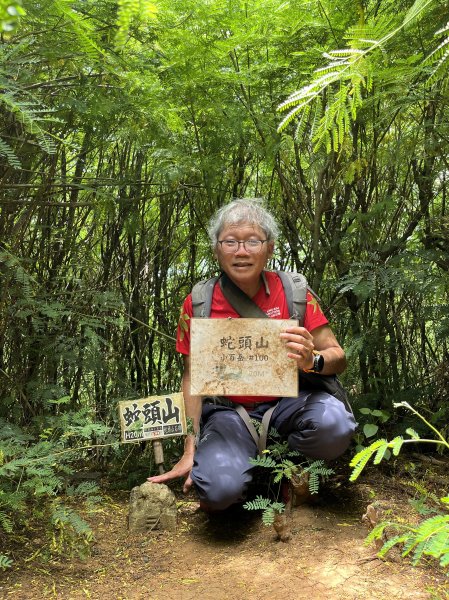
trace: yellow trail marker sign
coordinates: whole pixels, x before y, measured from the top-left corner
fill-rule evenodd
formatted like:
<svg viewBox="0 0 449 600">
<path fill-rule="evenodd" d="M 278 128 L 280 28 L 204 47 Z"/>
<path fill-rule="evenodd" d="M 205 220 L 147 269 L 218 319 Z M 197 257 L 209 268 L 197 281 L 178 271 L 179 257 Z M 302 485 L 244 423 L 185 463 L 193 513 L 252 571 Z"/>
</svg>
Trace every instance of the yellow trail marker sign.
<svg viewBox="0 0 449 600">
<path fill-rule="evenodd" d="M 183 397 L 183 393 L 176 393 L 149 397 L 136 400 L 121 401 L 118 406 L 121 429 L 121 438 L 123 442 L 130 442 L 150 440 L 186 435 L 187 430 Z"/>
</svg>

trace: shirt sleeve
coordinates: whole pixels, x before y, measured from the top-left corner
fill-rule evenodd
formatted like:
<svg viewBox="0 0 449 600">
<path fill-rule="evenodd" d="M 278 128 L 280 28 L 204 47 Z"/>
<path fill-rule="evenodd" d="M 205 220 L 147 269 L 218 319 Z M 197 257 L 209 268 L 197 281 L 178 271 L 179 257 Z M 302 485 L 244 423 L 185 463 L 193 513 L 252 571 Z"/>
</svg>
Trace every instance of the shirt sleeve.
<svg viewBox="0 0 449 600">
<path fill-rule="evenodd" d="M 323 325 L 327 325 L 329 322 L 322 311 L 320 306 L 316 297 L 308 291 L 306 298 L 306 310 L 304 318 L 304 327 L 310 332 L 319 327 Z"/>
<path fill-rule="evenodd" d="M 181 308 L 177 329 L 176 342 L 176 351 L 188 356 L 190 353 L 190 321 L 193 315 L 192 299 L 190 293 L 185 300 Z"/>
</svg>

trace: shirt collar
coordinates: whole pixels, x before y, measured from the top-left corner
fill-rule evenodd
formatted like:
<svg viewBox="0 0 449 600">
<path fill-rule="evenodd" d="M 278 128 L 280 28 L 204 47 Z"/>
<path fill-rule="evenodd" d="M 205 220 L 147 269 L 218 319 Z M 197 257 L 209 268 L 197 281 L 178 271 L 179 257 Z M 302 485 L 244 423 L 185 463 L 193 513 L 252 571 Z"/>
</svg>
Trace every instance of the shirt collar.
<svg viewBox="0 0 449 600">
<path fill-rule="evenodd" d="M 270 290 L 269 286 L 268 281 L 265 274 L 265 269 L 261 274 L 262 279 L 265 289 L 266 294 L 269 296 L 270 294 Z"/>
</svg>

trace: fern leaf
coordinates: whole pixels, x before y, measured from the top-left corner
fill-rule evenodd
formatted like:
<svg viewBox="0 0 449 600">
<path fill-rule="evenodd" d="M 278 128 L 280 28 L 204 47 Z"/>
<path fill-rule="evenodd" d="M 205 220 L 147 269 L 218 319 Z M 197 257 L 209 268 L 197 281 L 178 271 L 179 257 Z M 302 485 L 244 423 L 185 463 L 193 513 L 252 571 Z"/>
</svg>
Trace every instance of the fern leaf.
<svg viewBox="0 0 449 600">
<path fill-rule="evenodd" d="M 269 526 L 273 524 L 275 516 L 275 512 L 271 506 L 269 506 L 263 511 L 262 516 L 262 521 L 265 526 Z"/>
<path fill-rule="evenodd" d="M 350 466 L 354 468 L 349 480 L 354 482 L 358 477 L 372 456 L 378 449 L 384 445 L 388 446 L 388 442 L 384 439 L 380 439 L 372 443 L 369 447 L 365 448 L 356 454 L 350 462 Z"/>
<path fill-rule="evenodd" d="M 245 509 L 250 510 L 266 510 L 271 504 L 271 500 L 258 495 L 254 500 L 247 501 L 243 506 Z"/>
<path fill-rule="evenodd" d="M 385 456 L 388 451 L 388 447 L 389 446 L 385 445 L 380 447 L 377 451 L 375 456 L 373 460 L 373 464 L 378 465 L 376 464 L 381 464 L 380 463 Z"/>
<path fill-rule="evenodd" d="M 97 45 L 93 38 L 94 29 L 91 20 L 83 18 L 73 7 L 73 3 L 69 0 L 54 0 L 53 4 L 55 9 L 65 20 L 70 26 L 76 35 L 77 39 L 80 43 L 82 50 L 92 58 L 95 58 L 106 53 Z"/>
<path fill-rule="evenodd" d="M 5 156 L 7 159 L 9 164 L 13 167 L 17 169 L 21 169 L 21 162 L 12 149 L 4 140 L 0 139 L 0 155 Z"/>
<path fill-rule="evenodd" d="M 433 557 L 438 558 L 446 552 L 449 552 L 449 524 L 445 525 L 447 526 L 442 525 L 439 531 L 434 532 L 431 537 L 428 541 L 428 544 L 425 550 L 426 554 Z"/>
<path fill-rule="evenodd" d="M 304 102 L 298 106 L 294 107 L 282 120 L 278 126 L 277 131 L 281 132 L 286 129 L 286 128 L 295 117 L 300 113 L 302 109 L 306 108 L 309 103 L 308 101 Z M 277 110 L 281 110 L 280 108 Z"/>
<path fill-rule="evenodd" d="M 419 434 L 413 429 L 412 428 L 408 428 L 406 431 L 406 432 L 411 438 L 415 440 L 419 440 L 420 438 Z"/>
<path fill-rule="evenodd" d="M 298 119 L 298 124 L 295 131 L 295 139 L 300 140 L 302 137 L 305 131 L 310 113 L 311 109 L 311 108 L 310 104 L 305 107 L 299 120 Z"/>
<path fill-rule="evenodd" d="M 416 0 L 405 16 L 403 22 L 403 26 L 407 25 L 418 17 L 434 0 Z"/>
<path fill-rule="evenodd" d="M 441 78 L 446 72 L 447 68 L 447 64 L 449 61 L 449 48 L 448 48 L 437 64 L 432 71 L 427 81 L 427 86 L 431 85 Z M 449 44 L 449 37 L 448 42 Z"/>
<path fill-rule="evenodd" d="M 386 541 L 378 553 L 379 558 L 380 557 L 385 557 L 388 552 L 396 545 L 404 543 L 407 539 L 407 535 L 405 534 L 401 534 L 396 536 L 395 536 Z"/>
<path fill-rule="evenodd" d="M 440 565 L 445 568 L 449 566 L 449 550 L 448 550 L 441 556 L 440 561 Z"/>
<path fill-rule="evenodd" d="M 381 522 L 376 525 L 370 532 L 366 537 L 363 544 L 368 545 L 378 539 L 382 539 L 382 538 L 385 528 L 390 524 L 386 522 Z"/>
<path fill-rule="evenodd" d="M 118 48 L 123 47 L 127 37 L 132 20 L 139 15 L 140 4 L 139 0 L 118 0 L 118 7 L 116 24 L 118 28 L 115 41 Z"/>
<path fill-rule="evenodd" d="M 422 558 L 423 555 L 428 542 L 428 540 L 422 540 L 418 542 L 416 539 L 414 539 L 410 549 L 408 549 L 407 553 L 403 552 L 403 557 L 409 554 L 410 550 L 414 549 L 412 561 L 412 564 L 416 566 Z"/>
<path fill-rule="evenodd" d="M 88 523 L 81 518 L 75 511 L 62 504 L 56 504 L 56 507 L 52 510 L 51 520 L 56 529 L 67 525 L 71 526 L 77 535 L 81 535 L 91 537 L 92 535 L 92 531 Z"/>
<path fill-rule="evenodd" d="M 395 437 L 389 445 L 392 449 L 392 452 L 394 456 L 398 456 L 399 453 L 404 442 L 404 440 L 401 436 Z"/>
<path fill-rule="evenodd" d="M 265 509 L 262 515 L 262 521 L 265 526 L 269 526 L 273 524 L 276 513 L 282 513 L 285 509 L 285 505 L 281 503 L 273 503 Z"/>
<path fill-rule="evenodd" d="M 12 533 L 13 529 L 13 524 L 11 518 L 4 512 L 0 511 L 0 524 L 3 529 L 6 533 Z"/>
<path fill-rule="evenodd" d="M 319 490 L 319 477 L 318 473 L 314 472 L 309 475 L 309 490 L 311 494 L 317 494 Z"/>
<path fill-rule="evenodd" d="M 5 570 L 12 567 L 13 561 L 7 556 L 3 554 L 0 554 L 0 570 Z"/>
<path fill-rule="evenodd" d="M 250 458 L 249 462 L 253 465 L 257 467 L 270 468 L 275 468 L 277 465 L 276 461 L 268 455 L 263 455 L 265 456 L 259 456 L 255 458 Z"/>
</svg>

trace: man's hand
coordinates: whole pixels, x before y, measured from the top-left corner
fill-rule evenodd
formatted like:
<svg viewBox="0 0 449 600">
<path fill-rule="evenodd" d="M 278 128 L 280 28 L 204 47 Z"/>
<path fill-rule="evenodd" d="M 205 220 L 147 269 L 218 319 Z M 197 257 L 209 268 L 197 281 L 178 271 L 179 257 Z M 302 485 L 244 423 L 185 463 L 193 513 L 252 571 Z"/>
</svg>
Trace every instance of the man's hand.
<svg viewBox="0 0 449 600">
<path fill-rule="evenodd" d="M 297 362 L 298 368 L 303 370 L 312 368 L 314 359 L 313 352 L 315 348 L 314 341 L 312 334 L 306 329 L 303 327 L 293 326 L 287 328 L 285 332 L 281 333 L 281 337 L 285 342 L 287 347 L 291 350 L 287 355 L 288 357 L 293 359 Z"/>
<path fill-rule="evenodd" d="M 344 352 L 335 337 L 331 329 L 328 325 L 323 325 L 315 329 L 311 333 L 303 327 L 294 326 L 286 328 L 286 331 L 280 334 L 281 338 L 285 341 L 288 351 L 287 356 L 296 361 L 298 368 L 302 370 L 308 370 L 312 369 L 314 360 L 313 351 L 317 351 L 324 357 L 324 367 L 320 374 L 325 375 L 341 374 L 346 368 L 346 360 Z"/>
<path fill-rule="evenodd" d="M 166 473 L 159 475 L 147 478 L 147 481 L 154 483 L 164 483 L 173 479 L 185 477 L 185 482 L 183 488 L 184 493 L 188 492 L 192 485 L 192 481 L 190 475 L 191 470 L 193 466 L 193 454 L 190 452 L 184 454 L 171 470 Z"/>
</svg>

